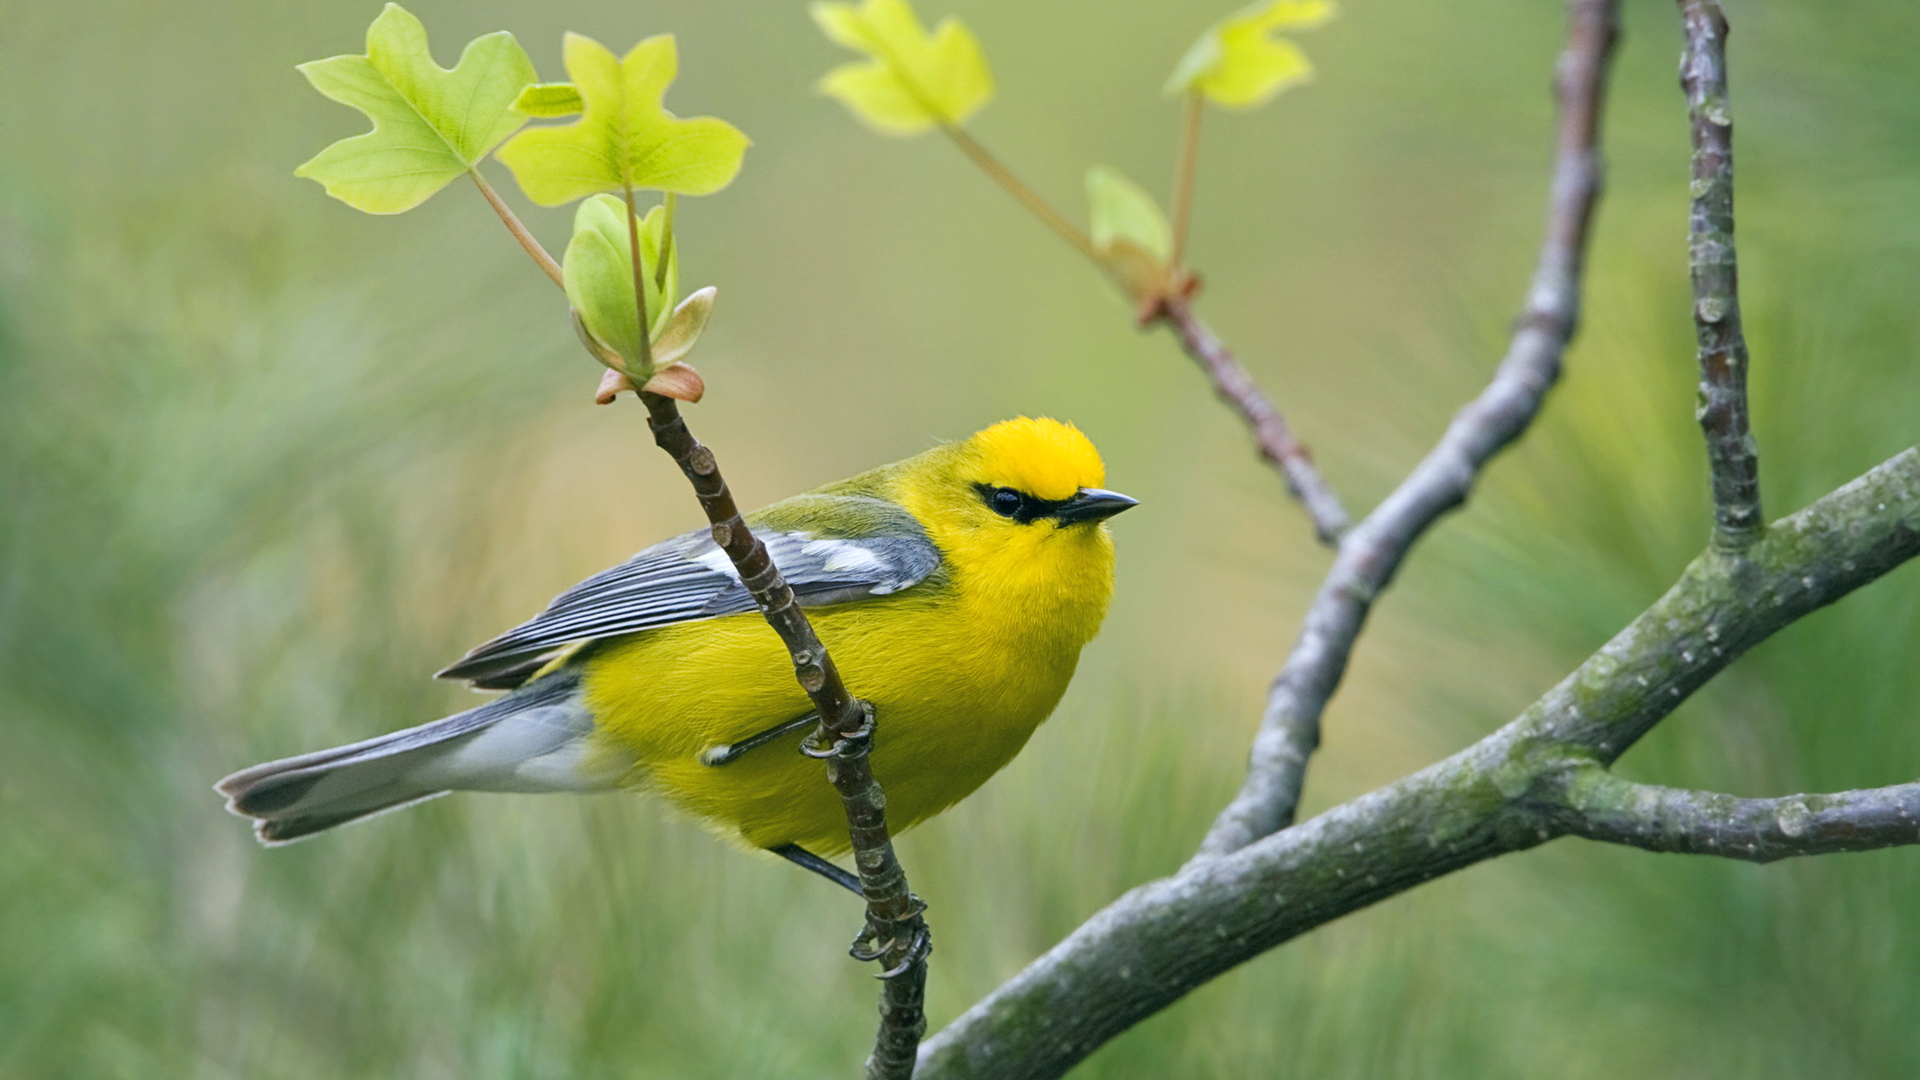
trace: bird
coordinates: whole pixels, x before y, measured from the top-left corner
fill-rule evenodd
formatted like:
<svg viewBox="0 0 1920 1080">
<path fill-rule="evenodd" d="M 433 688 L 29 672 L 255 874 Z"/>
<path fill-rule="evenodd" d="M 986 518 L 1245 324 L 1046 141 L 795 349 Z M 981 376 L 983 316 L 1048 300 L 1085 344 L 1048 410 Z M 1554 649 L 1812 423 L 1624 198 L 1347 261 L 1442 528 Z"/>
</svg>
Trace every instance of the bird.
<svg viewBox="0 0 1920 1080">
<path fill-rule="evenodd" d="M 659 543 L 559 594 L 538 616 L 475 648 L 437 675 L 504 694 L 444 719 L 359 742 L 253 766 L 214 785 L 266 845 L 279 845 L 454 791 L 586 793 L 638 789 L 660 797 L 732 841 L 776 854 L 858 893 L 858 880 L 830 860 L 850 849 L 845 812 L 820 763 L 797 751 L 816 720 L 786 651 L 708 530 L 698 530 Z M 1087 436 L 1068 422 L 1020 416 L 904 459 L 769 505 L 744 517 L 794 591 L 853 694 L 872 705 L 877 723 L 869 759 L 897 833 L 959 802 L 1010 762 L 1061 700 L 1082 652 L 1104 621 L 1113 589 L 1115 555 L 1108 520 L 1137 501 L 1105 488 L 1105 464 Z"/>
</svg>

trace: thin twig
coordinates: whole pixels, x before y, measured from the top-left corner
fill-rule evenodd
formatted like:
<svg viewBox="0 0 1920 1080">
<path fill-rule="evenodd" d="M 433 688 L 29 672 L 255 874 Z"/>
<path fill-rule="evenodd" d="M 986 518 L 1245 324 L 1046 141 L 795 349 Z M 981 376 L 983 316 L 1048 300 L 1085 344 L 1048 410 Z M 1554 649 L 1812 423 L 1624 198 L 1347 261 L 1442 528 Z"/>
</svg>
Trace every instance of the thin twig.
<svg viewBox="0 0 1920 1080">
<path fill-rule="evenodd" d="M 672 399 L 642 391 L 655 443 L 672 457 L 692 485 L 709 520 L 715 542 L 726 552 L 741 580 L 789 652 L 797 680 L 811 700 L 821 722 L 808 742 L 826 762 L 829 779 L 840 793 L 847 814 L 856 867 L 867 902 L 867 927 L 855 944 L 855 955 L 883 964 L 880 1029 L 865 1071 L 869 1080 L 906 1080 L 913 1072 L 916 1047 L 926 1028 L 923 1007 L 929 937 L 920 900 L 912 894 L 892 845 L 884 813 L 885 798 L 867 760 L 875 728 L 872 708 L 854 698 L 767 550 L 743 520 L 711 452 L 692 436 Z"/>
<path fill-rule="evenodd" d="M 469 168 L 468 174 L 505 226 L 526 252 L 557 286 L 564 288 L 564 275 L 561 265 L 555 261 L 506 204 L 477 168 Z"/>
<path fill-rule="evenodd" d="M 1715 855 L 1762 864 L 1790 857 L 1872 850 L 1920 842 L 1920 782 L 1875 789 L 1773 798 L 1751 798 L 1633 783 L 1596 765 L 1566 776 L 1567 799 L 1559 829 L 1585 838 L 1660 852 Z"/>
<path fill-rule="evenodd" d="M 1300 638 L 1273 683 L 1242 789 L 1215 821 L 1196 857 L 1220 857 L 1292 823 L 1310 757 L 1318 746 L 1322 713 L 1345 673 L 1352 649 L 1375 598 L 1389 583 L 1412 546 L 1441 515 L 1465 502 L 1482 466 L 1530 425 L 1559 373 L 1564 350 L 1578 324 L 1580 278 L 1591 218 L 1601 189 L 1600 132 L 1607 69 L 1617 34 L 1616 0 L 1570 0 L 1568 42 L 1558 66 L 1559 134 L 1544 243 L 1528 297 L 1507 352 L 1490 385 L 1457 415 L 1438 444 L 1388 498 L 1342 538 L 1336 559 L 1305 618 Z"/>
<path fill-rule="evenodd" d="M 1279 471 L 1288 489 L 1306 508 L 1321 542 L 1332 546 L 1351 519 L 1280 413 L 1222 342 L 1192 313 L 1187 299 L 1195 280 L 1180 271 L 1187 212 L 1177 209 L 1172 267 L 1174 280 L 1186 284 L 1169 295 L 1149 299 L 1138 320 L 1143 327 L 1157 321 L 1166 321 L 1187 352 L 1208 374 L 1221 398 L 1234 406 L 1251 428 L 1262 455 Z M 1022 181 L 991 152 L 957 125 L 942 125 L 949 138 L 992 179 L 1056 233 L 1098 266 L 1103 265 L 1089 238 Z M 1190 98 L 1185 154 L 1192 155 L 1198 131 L 1198 96 Z M 1176 209 L 1191 202 L 1191 157 L 1179 167 L 1185 178 L 1175 196 Z"/>
<path fill-rule="evenodd" d="M 1207 374 L 1217 395 L 1239 413 L 1251 430 L 1260 453 L 1281 474 L 1290 493 L 1299 500 L 1313 522 L 1318 540 L 1330 546 L 1337 546 L 1351 519 L 1338 497 L 1316 468 L 1306 447 L 1294 435 L 1284 417 L 1219 338 L 1192 311 L 1186 298 L 1174 297 L 1163 300 L 1155 316 L 1171 328 L 1186 352 Z"/>
<path fill-rule="evenodd" d="M 1111 904 L 924 1044 L 920 1080 L 1052 1080 L 1123 1031 L 1216 976 L 1298 935 L 1455 870 L 1564 835 L 1583 816 L 1602 839 L 1659 841 L 1621 821 L 1608 825 L 1605 793 L 1575 783 L 1618 755 L 1740 655 L 1776 632 L 1920 555 L 1920 451 L 1909 449 L 1770 529 L 1743 560 L 1709 546 L 1665 595 L 1520 716 L 1472 746 L 1426 769 L 1219 858 L 1195 860 L 1173 876 L 1139 886 Z M 1889 792 L 1830 797 L 1855 804 L 1851 818 L 1799 798 L 1745 806 L 1748 843 L 1800 842 L 1808 852 L 1920 843 L 1920 829 L 1895 827 Z M 1775 835 L 1753 812 L 1772 809 Z"/>
<path fill-rule="evenodd" d="M 1750 430 L 1747 389 L 1748 353 L 1742 327 L 1735 242 L 1732 137 L 1725 52 L 1728 26 L 1716 0 L 1679 0 L 1686 41 L 1681 64 L 1681 84 L 1688 101 L 1692 147 L 1689 249 L 1700 376 L 1698 418 L 1706 438 L 1715 510 L 1715 542 L 1735 551 L 1756 541 L 1763 526 L 1756 445 Z"/>
<path fill-rule="evenodd" d="M 1204 97 L 1197 91 L 1189 91 L 1184 99 L 1174 181 L 1170 204 L 1172 212 L 1172 234 L 1169 266 L 1176 272 L 1183 268 L 1189 231 L 1197 168 L 1198 145 L 1204 109 Z"/>
</svg>

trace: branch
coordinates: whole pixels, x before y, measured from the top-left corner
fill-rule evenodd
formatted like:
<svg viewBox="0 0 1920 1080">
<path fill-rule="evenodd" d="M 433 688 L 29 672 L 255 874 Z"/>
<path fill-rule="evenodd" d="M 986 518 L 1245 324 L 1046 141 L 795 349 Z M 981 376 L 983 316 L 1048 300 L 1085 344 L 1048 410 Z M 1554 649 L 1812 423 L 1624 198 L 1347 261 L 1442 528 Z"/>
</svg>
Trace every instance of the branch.
<svg viewBox="0 0 1920 1080">
<path fill-rule="evenodd" d="M 1293 435 L 1285 419 L 1221 340 L 1193 313 L 1185 297 L 1167 297 L 1156 307 L 1154 317 L 1168 324 L 1189 356 L 1208 374 L 1217 395 L 1235 409 L 1251 429 L 1261 456 L 1281 473 L 1290 494 L 1300 501 L 1313 523 L 1317 537 L 1324 545 L 1337 546 L 1351 519 L 1335 493 L 1318 472 L 1306 447 Z"/>
<path fill-rule="evenodd" d="M 1750 431 L 1746 382 L 1748 358 L 1739 305 L 1733 205 L 1732 121 L 1729 110 L 1724 47 L 1728 27 L 1716 0 L 1680 0 L 1686 43 L 1681 64 L 1681 83 L 1688 101 L 1692 144 L 1692 203 L 1689 224 L 1689 252 L 1701 381 L 1697 416 L 1706 438 L 1715 510 L 1714 542 L 1731 551 L 1746 547 L 1757 539 L 1763 524 L 1758 478 L 1757 448 Z"/>
<path fill-rule="evenodd" d="M 1736 557 L 1711 547 L 1690 565 L 1672 589 L 1541 701 L 1548 719 L 1542 733 L 1608 765 L 1730 661 L 1782 627 L 1873 580 L 1920 553 L 1920 451 L 1910 448 L 1791 517 L 1775 522 L 1754 546 Z"/>
<path fill-rule="evenodd" d="M 1190 310 L 1185 289 L 1174 294 L 1152 297 L 1137 319 L 1143 328 L 1158 320 L 1167 322 L 1189 356 L 1207 372 L 1218 395 L 1234 407 L 1251 428 L 1262 456 L 1280 472 L 1289 492 L 1306 507 L 1320 541 L 1332 546 L 1351 521 L 1334 492 L 1319 474 L 1304 445 L 1295 438 L 1281 414 L 1225 346 Z M 970 160 L 1039 220 L 1097 266 L 1105 267 L 1089 236 L 1062 215 L 979 142 L 957 125 L 945 124 L 941 129 Z M 1191 95 L 1187 101 L 1175 197 L 1176 217 L 1173 256 L 1169 266 L 1178 279 L 1191 285 L 1195 280 L 1181 270 L 1202 99 Z"/>
<path fill-rule="evenodd" d="M 1910 449 L 1771 529 L 1742 559 L 1709 547 L 1662 598 L 1525 712 L 1484 740 L 1425 770 L 1218 858 L 1194 860 L 1175 875 L 1132 889 L 921 1047 L 921 1080 L 1045 1080 L 1057 1077 L 1111 1038 L 1228 969 L 1315 927 L 1460 868 L 1563 835 L 1585 818 L 1571 798 L 1599 770 L 1743 652 L 1779 629 L 1920 555 L 1920 451 Z M 1920 831 L 1887 828 L 1866 809 L 1882 792 L 1830 797 L 1860 804 L 1857 818 L 1886 844 L 1920 842 Z M 1808 804 L 1804 835 L 1837 844 L 1845 813 Z M 1788 811 L 1782 833 L 1801 826 L 1797 812 Z"/>
<path fill-rule="evenodd" d="M 673 458 L 694 488 L 711 525 L 714 541 L 724 550 L 767 621 L 788 648 L 798 682 L 811 699 L 821 724 L 808 741 L 809 753 L 825 759 L 829 778 L 843 798 L 858 872 L 867 905 L 867 927 L 855 944 L 854 956 L 883 962 L 881 1025 L 865 1071 L 869 1080 L 903 1080 L 912 1075 L 916 1048 L 926 1027 L 923 1006 L 929 939 L 921 902 L 909 891 L 906 876 L 895 855 L 884 816 L 885 798 L 867 760 L 874 728 L 872 709 L 853 697 L 765 547 L 742 519 L 712 453 L 692 436 L 672 399 L 641 391 L 656 444 Z"/>
<path fill-rule="evenodd" d="M 1568 776 L 1561 831 L 1586 838 L 1659 852 L 1718 855 L 1762 864 L 1790 857 L 1883 849 L 1920 842 L 1920 783 L 1820 795 L 1795 795 L 1779 798 L 1748 798 L 1633 783 L 1596 766 Z"/>
<path fill-rule="evenodd" d="M 1305 619 L 1301 636 L 1273 684 L 1242 789 L 1216 820 L 1198 851 L 1201 858 L 1226 854 L 1291 824 L 1309 759 L 1318 746 L 1321 714 L 1345 673 L 1354 643 L 1376 597 L 1389 583 L 1412 546 L 1441 515 L 1465 502 L 1482 466 L 1528 427 L 1559 374 L 1562 356 L 1579 319 L 1580 279 L 1592 214 L 1601 190 L 1600 129 L 1607 70 L 1617 33 L 1616 0 L 1570 0 L 1568 42 L 1558 64 L 1559 134 L 1544 243 L 1528 297 L 1507 352 L 1488 388 L 1458 414 L 1438 444 L 1391 495 L 1340 541 L 1338 554 Z"/>
</svg>

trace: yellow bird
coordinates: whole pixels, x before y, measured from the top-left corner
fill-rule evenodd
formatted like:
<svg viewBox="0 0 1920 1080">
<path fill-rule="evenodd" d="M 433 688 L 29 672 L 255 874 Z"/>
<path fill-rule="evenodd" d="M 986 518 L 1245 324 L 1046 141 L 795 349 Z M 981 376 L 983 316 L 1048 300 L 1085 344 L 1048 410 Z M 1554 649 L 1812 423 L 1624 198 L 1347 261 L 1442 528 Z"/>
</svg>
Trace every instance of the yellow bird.
<svg viewBox="0 0 1920 1080">
<path fill-rule="evenodd" d="M 848 884 L 851 876 L 822 858 L 849 848 L 844 810 L 820 765 L 797 751 L 814 720 L 781 642 L 765 624 L 726 556 L 703 529 L 656 545 L 564 592 L 534 619 L 480 646 L 439 675 L 510 692 L 470 711 L 362 742 L 256 766 L 223 779 L 216 788 L 267 844 L 287 843 L 362 817 L 456 790 L 523 792 L 648 790 L 735 838 Z M 889 824 L 902 831 L 961 800 L 1009 762 L 1056 706 L 1108 607 L 1113 581 L 1113 544 L 1105 520 L 1136 502 L 1104 488 L 1104 466 L 1092 443 L 1069 423 L 1020 417 L 906 459 L 771 505 L 746 517 L 795 591 L 853 693 L 873 703 L 879 725 L 870 762 L 887 795 Z"/>
</svg>

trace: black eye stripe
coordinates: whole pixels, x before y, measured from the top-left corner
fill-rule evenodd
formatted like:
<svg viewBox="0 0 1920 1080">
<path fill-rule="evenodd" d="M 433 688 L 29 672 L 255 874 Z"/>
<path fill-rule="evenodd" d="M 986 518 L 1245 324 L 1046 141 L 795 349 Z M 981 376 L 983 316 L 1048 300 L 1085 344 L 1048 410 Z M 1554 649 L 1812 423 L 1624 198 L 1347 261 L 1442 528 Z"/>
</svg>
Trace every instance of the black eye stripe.
<svg viewBox="0 0 1920 1080">
<path fill-rule="evenodd" d="M 1022 524 L 1029 524 L 1037 520 L 1051 516 L 1058 512 L 1064 501 L 1044 500 L 1013 488 L 980 484 L 974 486 L 987 506 L 996 513 Z"/>
</svg>

